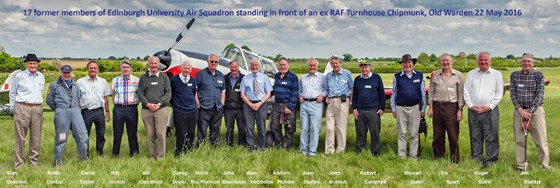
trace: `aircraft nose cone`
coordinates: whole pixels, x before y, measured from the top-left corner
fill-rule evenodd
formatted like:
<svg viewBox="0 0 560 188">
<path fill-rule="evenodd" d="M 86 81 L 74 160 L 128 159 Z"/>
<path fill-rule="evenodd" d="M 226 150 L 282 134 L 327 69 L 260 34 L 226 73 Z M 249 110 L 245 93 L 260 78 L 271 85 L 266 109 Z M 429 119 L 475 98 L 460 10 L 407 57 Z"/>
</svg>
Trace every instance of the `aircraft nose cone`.
<svg viewBox="0 0 560 188">
<path fill-rule="evenodd" d="M 158 52 L 154 54 L 154 56 L 158 57 L 160 61 L 160 67 L 163 66 L 163 69 L 167 68 L 171 63 L 172 57 L 171 59 L 171 55 L 172 54 L 168 53 L 166 55 L 165 50 Z"/>
</svg>

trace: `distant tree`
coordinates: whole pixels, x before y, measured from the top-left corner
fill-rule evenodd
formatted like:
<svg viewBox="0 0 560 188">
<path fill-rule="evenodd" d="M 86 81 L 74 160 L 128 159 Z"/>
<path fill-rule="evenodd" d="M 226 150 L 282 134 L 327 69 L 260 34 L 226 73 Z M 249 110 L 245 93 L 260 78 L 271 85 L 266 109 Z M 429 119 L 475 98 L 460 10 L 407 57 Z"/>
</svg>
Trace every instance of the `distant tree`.
<svg viewBox="0 0 560 188">
<path fill-rule="evenodd" d="M 278 54 L 273 58 L 274 62 L 276 62 L 283 56 L 280 54 Z"/>
<path fill-rule="evenodd" d="M 433 52 L 430 56 L 430 60 L 431 64 L 433 64 L 438 61 L 438 58 Z"/>
<path fill-rule="evenodd" d="M 347 53 L 343 54 L 343 61 L 347 62 L 352 61 L 353 57 L 351 54 Z"/>
<path fill-rule="evenodd" d="M 467 59 L 472 59 L 476 60 L 477 56 L 477 54 L 471 53 L 467 55 Z"/>
<path fill-rule="evenodd" d="M 515 59 L 515 56 L 510 54 L 506 56 L 506 59 Z"/>
<path fill-rule="evenodd" d="M 146 61 L 151 57 L 148 55 L 147 55 L 142 59 Z"/>
<path fill-rule="evenodd" d="M 109 56 L 108 59 L 111 60 L 115 60 L 118 59 L 114 56 Z"/>
<path fill-rule="evenodd" d="M 18 58 L 11 57 L 11 55 L 5 52 L 0 52 L 0 72 L 11 72 L 15 70 L 21 70 L 25 68 L 25 67 L 21 60 L 17 59 Z"/>
<path fill-rule="evenodd" d="M 62 61 L 60 59 L 56 58 L 52 60 L 52 61 L 53 68 L 54 66 L 56 70 L 60 70 L 60 69 L 62 66 Z"/>
<path fill-rule="evenodd" d="M 421 52 L 418 57 L 418 59 L 417 57 L 418 63 L 423 64 L 428 64 L 430 62 L 430 58 L 428 54 L 424 52 Z"/>
<path fill-rule="evenodd" d="M 241 48 L 248 51 L 252 51 L 248 46 L 244 45 L 241 47 Z"/>
<path fill-rule="evenodd" d="M 233 43 L 231 43 L 227 45 L 222 52 L 222 54 L 228 49 L 235 46 Z"/>
<path fill-rule="evenodd" d="M 124 60 L 128 60 L 130 58 L 126 56 L 124 56 L 118 59 Z"/>
<path fill-rule="evenodd" d="M 136 59 L 137 60 L 141 60 L 141 59 L 138 55 Z"/>
</svg>

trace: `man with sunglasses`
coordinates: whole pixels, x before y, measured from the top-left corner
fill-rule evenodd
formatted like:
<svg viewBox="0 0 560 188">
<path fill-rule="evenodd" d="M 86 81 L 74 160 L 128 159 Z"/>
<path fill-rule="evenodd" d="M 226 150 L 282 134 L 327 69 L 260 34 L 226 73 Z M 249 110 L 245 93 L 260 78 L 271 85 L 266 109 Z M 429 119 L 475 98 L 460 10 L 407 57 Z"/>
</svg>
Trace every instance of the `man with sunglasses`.
<svg viewBox="0 0 560 188">
<path fill-rule="evenodd" d="M 210 129 L 209 139 L 212 146 L 216 146 L 219 142 L 220 130 L 223 108 L 225 100 L 225 84 L 224 75 L 217 69 L 219 62 L 219 57 L 215 54 L 209 54 L 207 62 L 208 67 L 200 70 L 196 75 L 197 86 L 198 88 L 197 93 L 200 104 L 197 131 L 197 145 L 201 144 L 205 141 L 208 128 Z"/>
</svg>

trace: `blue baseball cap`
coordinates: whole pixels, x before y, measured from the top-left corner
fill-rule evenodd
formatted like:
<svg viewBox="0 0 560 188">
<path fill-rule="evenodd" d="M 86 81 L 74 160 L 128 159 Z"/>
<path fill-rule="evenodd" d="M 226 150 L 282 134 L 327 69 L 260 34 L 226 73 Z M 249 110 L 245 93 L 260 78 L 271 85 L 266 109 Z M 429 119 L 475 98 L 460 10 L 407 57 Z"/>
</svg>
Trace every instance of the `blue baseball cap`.
<svg viewBox="0 0 560 188">
<path fill-rule="evenodd" d="M 72 70 L 71 66 L 66 64 L 67 65 L 63 65 L 60 70 L 61 72 L 66 73 L 72 72 Z"/>
</svg>

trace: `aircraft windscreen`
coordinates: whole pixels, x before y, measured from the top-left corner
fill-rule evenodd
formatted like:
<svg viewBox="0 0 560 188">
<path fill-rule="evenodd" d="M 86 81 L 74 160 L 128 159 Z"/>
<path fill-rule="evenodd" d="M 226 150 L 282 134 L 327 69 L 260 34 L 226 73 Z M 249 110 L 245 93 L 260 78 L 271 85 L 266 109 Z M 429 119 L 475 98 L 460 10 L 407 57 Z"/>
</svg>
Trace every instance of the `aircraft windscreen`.
<svg viewBox="0 0 560 188">
<path fill-rule="evenodd" d="M 262 73 L 268 76 L 273 78 L 276 72 L 275 65 L 275 64 L 271 62 L 264 59 L 261 59 L 261 69 Z"/>
<path fill-rule="evenodd" d="M 240 68 L 243 69 L 248 70 L 245 62 L 242 55 L 241 56 L 241 51 L 237 48 L 231 48 L 226 51 L 226 52 L 223 56 L 228 59 L 233 60 L 237 60 L 239 63 Z"/>
</svg>

